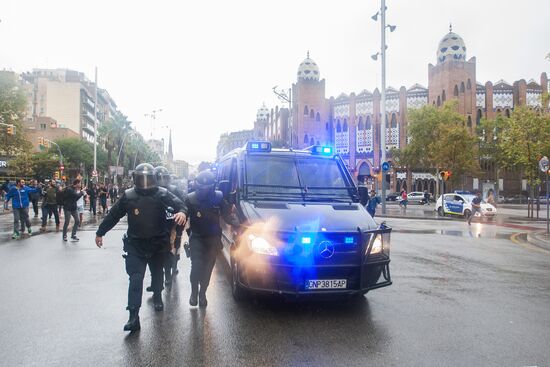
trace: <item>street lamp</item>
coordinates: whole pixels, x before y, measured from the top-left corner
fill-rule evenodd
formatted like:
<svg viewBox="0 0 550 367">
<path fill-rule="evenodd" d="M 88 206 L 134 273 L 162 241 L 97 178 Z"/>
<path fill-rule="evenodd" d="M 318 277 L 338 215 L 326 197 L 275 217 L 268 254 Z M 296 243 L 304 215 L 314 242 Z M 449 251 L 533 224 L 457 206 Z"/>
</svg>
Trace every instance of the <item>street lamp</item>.
<svg viewBox="0 0 550 367">
<path fill-rule="evenodd" d="M 387 47 L 386 42 L 386 28 L 390 28 L 390 32 L 394 32 L 397 26 L 393 25 L 386 25 L 386 17 L 385 17 L 387 8 L 385 4 L 385 0 L 381 0 L 381 8 L 375 15 L 370 18 L 377 22 L 379 14 L 381 19 L 381 41 L 380 52 L 370 57 L 374 60 L 378 60 L 378 56 L 381 56 L 381 70 L 382 74 L 381 97 L 381 130 L 380 136 L 381 142 L 380 146 L 381 148 L 381 161 L 382 163 L 386 161 L 386 51 Z M 386 175 L 385 171 L 382 175 L 382 181 L 381 185 L 382 193 L 381 197 L 382 203 L 382 213 L 386 214 Z"/>
<path fill-rule="evenodd" d="M 153 110 L 149 113 L 144 114 L 145 117 L 147 117 L 151 118 L 151 138 L 153 138 L 154 125 L 156 118 L 157 113 L 161 112 L 164 110 L 162 109 L 156 109 L 154 110 Z"/>
<path fill-rule="evenodd" d="M 288 90 L 288 94 L 283 90 L 276 91 L 277 86 L 274 86 L 272 89 L 274 93 L 278 96 L 279 100 L 284 103 L 285 102 L 289 104 L 289 114 L 288 118 L 289 128 L 290 138 L 289 142 L 290 148 L 293 148 L 293 131 L 292 110 L 292 100 L 291 95 L 292 91 L 290 87 Z"/>
</svg>

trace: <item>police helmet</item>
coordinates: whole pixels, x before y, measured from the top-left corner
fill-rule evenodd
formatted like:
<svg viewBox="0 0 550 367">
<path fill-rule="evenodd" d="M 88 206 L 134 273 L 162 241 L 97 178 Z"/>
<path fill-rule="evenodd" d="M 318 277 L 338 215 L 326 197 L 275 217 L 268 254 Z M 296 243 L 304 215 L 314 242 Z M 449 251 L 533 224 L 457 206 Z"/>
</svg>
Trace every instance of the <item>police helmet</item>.
<svg viewBox="0 0 550 367">
<path fill-rule="evenodd" d="M 157 187 L 157 182 L 155 174 L 155 169 L 151 164 L 143 163 L 138 165 L 135 169 L 133 173 L 133 178 L 134 184 L 137 189 L 145 190 L 150 189 Z"/>
<path fill-rule="evenodd" d="M 159 167 L 155 167 L 155 174 L 158 185 L 165 188 L 169 186 L 171 182 L 171 175 L 168 169 L 162 166 L 157 166 Z"/>
<path fill-rule="evenodd" d="M 204 199 L 210 196 L 214 191 L 216 179 L 214 174 L 210 171 L 203 171 L 196 175 L 194 188 L 197 194 L 200 199 Z"/>
</svg>

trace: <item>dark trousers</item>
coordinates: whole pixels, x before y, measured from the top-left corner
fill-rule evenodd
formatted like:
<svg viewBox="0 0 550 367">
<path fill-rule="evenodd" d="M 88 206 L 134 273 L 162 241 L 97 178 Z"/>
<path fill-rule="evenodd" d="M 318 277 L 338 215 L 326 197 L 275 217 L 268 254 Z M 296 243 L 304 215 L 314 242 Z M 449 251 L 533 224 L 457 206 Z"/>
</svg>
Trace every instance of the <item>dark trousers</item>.
<svg viewBox="0 0 550 367">
<path fill-rule="evenodd" d="M 45 204 L 42 208 L 42 226 L 46 226 L 48 216 L 54 215 L 56 225 L 59 225 L 60 223 L 58 210 L 56 204 Z"/>
<path fill-rule="evenodd" d="M 67 232 L 70 221 L 71 215 L 74 219 L 74 224 L 72 228 L 72 232 L 71 236 L 73 237 L 76 236 L 77 231 L 77 227 L 78 229 L 80 223 L 79 218 L 77 211 L 78 210 L 70 211 L 65 209 L 64 212 L 64 216 L 63 237 L 67 236 Z"/>
<path fill-rule="evenodd" d="M 200 293 L 205 293 L 208 287 L 217 256 L 221 248 L 221 238 L 202 238 L 191 236 L 190 240 L 191 264 L 191 268 L 190 279 L 193 292 L 197 292 L 200 284 Z"/>
<path fill-rule="evenodd" d="M 128 310 L 136 310 L 140 308 L 142 299 L 144 277 L 147 265 L 149 265 L 152 277 L 152 287 L 155 294 L 160 294 L 163 289 L 163 265 L 166 253 L 162 252 L 158 252 L 148 256 L 140 256 L 130 253 L 127 254 L 125 259 L 126 271 L 129 277 L 128 300 Z"/>
<path fill-rule="evenodd" d="M 94 196 L 94 198 L 90 197 L 90 212 L 93 212 L 93 215 L 96 215 L 96 208 L 97 200 Z"/>
<path fill-rule="evenodd" d="M 26 208 L 13 208 L 14 224 L 14 232 L 17 232 L 17 229 L 20 222 L 21 233 L 22 232 L 24 232 L 26 224 L 27 228 L 31 228 L 31 224 L 28 213 L 28 207 Z"/>
<path fill-rule="evenodd" d="M 33 205 L 33 210 L 35 214 L 35 216 L 38 216 L 38 210 L 39 206 L 38 203 L 38 199 L 31 199 L 32 207 Z"/>
<path fill-rule="evenodd" d="M 371 216 L 372 217 L 374 218 L 375 214 L 375 210 L 374 210 L 367 208 L 367 211 Z"/>
</svg>

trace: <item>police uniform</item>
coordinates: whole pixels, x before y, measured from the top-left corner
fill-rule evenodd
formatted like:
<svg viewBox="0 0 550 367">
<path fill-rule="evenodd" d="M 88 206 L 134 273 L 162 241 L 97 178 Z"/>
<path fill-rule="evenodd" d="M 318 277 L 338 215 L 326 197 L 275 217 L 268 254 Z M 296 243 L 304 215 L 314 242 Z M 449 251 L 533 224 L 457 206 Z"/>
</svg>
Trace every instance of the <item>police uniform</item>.
<svg viewBox="0 0 550 367">
<path fill-rule="evenodd" d="M 138 312 L 141 305 L 144 275 L 148 263 L 152 274 L 152 285 L 154 293 L 153 299 L 155 310 L 162 310 L 163 306 L 161 293 L 163 289 L 163 265 L 166 252 L 170 250 L 168 238 L 173 222 L 170 218 L 173 212 L 185 212 L 185 207 L 182 201 L 162 187 L 157 187 L 156 184 L 145 189 L 136 187 L 126 190 L 120 199 L 116 202 L 100 225 L 96 233 L 97 237 L 102 237 L 117 224 L 120 219 L 126 215 L 128 216 L 128 229 L 124 239 L 124 244 L 126 271 L 129 277 L 128 300 L 127 308 L 130 312 L 130 319 L 125 326 L 125 330 L 136 330 L 140 329 Z M 148 164 L 152 173 L 153 167 Z"/>
<path fill-rule="evenodd" d="M 222 248 L 221 236 L 222 232 L 220 225 L 220 216 L 223 216 L 226 221 L 234 225 L 238 225 L 238 220 L 231 214 L 231 206 L 223 198 L 223 194 L 219 191 L 214 191 L 213 186 L 205 191 L 208 191 L 201 194 L 201 175 L 205 172 L 201 172 L 197 177 L 195 188 L 196 190 L 188 195 L 185 202 L 186 213 L 190 224 L 190 235 L 189 242 L 190 246 L 191 268 L 190 278 L 192 291 L 190 299 L 190 304 L 194 307 L 197 303 L 197 297 L 199 297 L 199 306 L 204 307 L 207 305 L 206 294 L 217 255 Z"/>
</svg>

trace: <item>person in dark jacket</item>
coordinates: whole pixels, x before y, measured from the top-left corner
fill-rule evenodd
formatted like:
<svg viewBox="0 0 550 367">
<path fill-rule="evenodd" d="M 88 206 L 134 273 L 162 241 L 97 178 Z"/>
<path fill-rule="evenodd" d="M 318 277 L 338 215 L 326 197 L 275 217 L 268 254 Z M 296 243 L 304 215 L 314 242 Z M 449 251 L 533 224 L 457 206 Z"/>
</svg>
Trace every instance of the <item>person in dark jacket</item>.
<svg viewBox="0 0 550 367">
<path fill-rule="evenodd" d="M 203 307 L 207 306 L 206 292 L 210 281 L 212 271 L 218 254 L 222 250 L 220 219 L 221 215 L 226 222 L 236 226 L 240 223 L 233 213 L 234 207 L 224 200 L 222 192 L 215 190 L 215 175 L 209 171 L 203 171 L 197 175 L 193 186 L 195 190 L 187 196 L 185 203 L 186 210 L 190 223 L 190 236 L 189 243 L 190 247 L 191 267 L 190 279 L 191 285 L 191 295 L 189 301 L 190 305 Z"/>
<path fill-rule="evenodd" d="M 30 201 L 32 204 L 33 210 L 35 214 L 34 217 L 38 217 L 38 215 L 39 201 L 42 196 L 42 190 L 41 186 L 37 182 L 37 181 L 33 179 L 30 182 L 29 188 L 30 187 L 37 190 L 30 193 L 29 192 L 29 197 Z"/>
<path fill-rule="evenodd" d="M 102 213 L 100 214 L 105 215 L 107 212 L 107 203 L 108 191 L 107 187 L 103 184 L 102 184 L 99 189 L 98 192 L 99 197 L 100 205 L 102 209 Z"/>
<path fill-rule="evenodd" d="M 88 211 L 93 212 L 94 217 L 96 215 L 96 211 L 97 201 L 98 191 L 97 186 L 98 185 L 94 184 L 87 189 L 87 193 L 89 197 L 89 202 L 90 207 Z"/>
<path fill-rule="evenodd" d="M 67 241 L 67 232 L 70 221 L 71 215 L 74 219 L 74 224 L 72 230 L 71 239 L 74 243 L 80 239 L 76 236 L 77 230 L 80 224 L 79 217 L 77 210 L 77 203 L 78 199 L 84 195 L 84 192 L 80 190 L 81 186 L 81 182 L 79 179 L 75 179 L 71 187 L 67 187 L 64 191 L 63 198 L 64 216 L 63 237 L 63 241 Z"/>
<path fill-rule="evenodd" d="M 59 231 L 60 222 L 59 217 L 57 206 L 57 194 L 58 190 L 54 181 L 51 180 L 48 187 L 45 191 L 43 202 L 42 217 L 42 224 L 41 231 L 46 231 L 46 224 L 48 215 L 54 215 L 55 219 L 56 228 L 56 232 Z"/>
<path fill-rule="evenodd" d="M 129 319 L 123 329 L 127 331 L 140 330 L 139 314 L 143 289 L 143 281 L 147 265 L 151 268 L 154 295 L 153 300 L 155 311 L 162 311 L 164 307 L 162 300 L 163 280 L 162 268 L 166 253 L 169 249 L 168 237 L 174 221 L 177 225 L 184 225 L 186 220 L 184 203 L 165 189 L 157 186 L 153 165 L 145 163 L 137 166 L 134 171 L 133 176 L 135 187 L 123 193 L 120 199 L 116 202 L 100 225 L 96 233 L 96 245 L 102 248 L 104 235 L 117 224 L 122 217 L 127 216 L 128 220 L 128 229 L 123 241 L 124 245 L 126 270 L 129 277 L 128 300 Z"/>
<path fill-rule="evenodd" d="M 34 192 L 39 189 L 30 187 L 25 185 L 25 181 L 22 179 L 16 179 L 16 185 L 11 187 L 5 197 L 6 205 L 11 198 L 12 202 L 12 206 L 14 219 L 14 231 L 12 239 L 16 239 L 20 238 L 20 233 L 17 229 L 19 222 L 21 225 L 21 233 L 23 233 L 26 225 L 29 234 L 32 233 L 31 225 L 28 213 L 29 201 L 29 194 Z"/>
<path fill-rule="evenodd" d="M 56 202 L 59 215 L 61 215 L 63 207 L 64 195 L 64 187 L 60 184 L 58 184 L 57 187 L 56 198 Z"/>
</svg>

